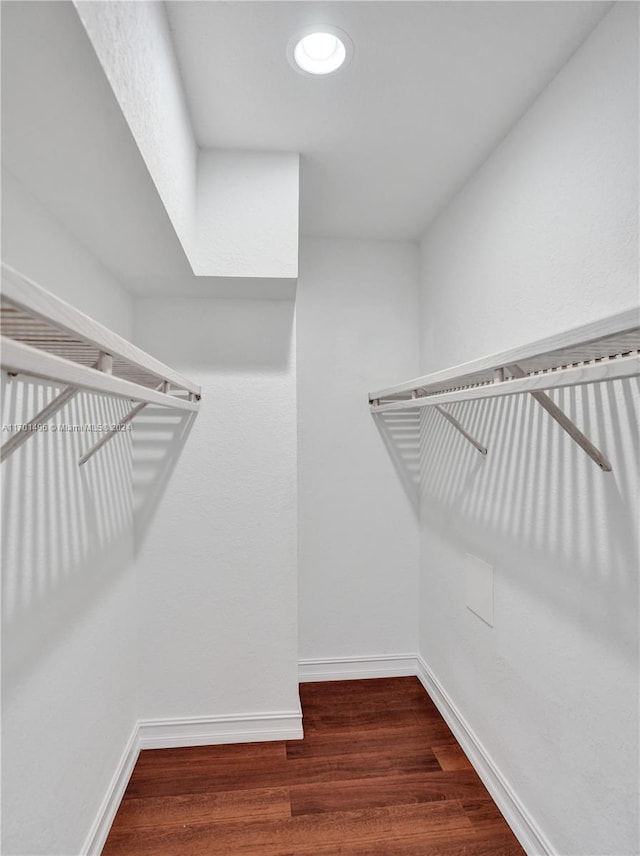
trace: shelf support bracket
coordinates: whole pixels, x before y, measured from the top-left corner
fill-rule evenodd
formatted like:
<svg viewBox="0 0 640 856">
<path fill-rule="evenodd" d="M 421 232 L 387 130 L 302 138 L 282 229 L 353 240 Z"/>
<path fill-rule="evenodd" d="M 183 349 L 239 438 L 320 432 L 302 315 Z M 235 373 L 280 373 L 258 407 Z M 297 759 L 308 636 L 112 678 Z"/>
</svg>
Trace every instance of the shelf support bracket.
<svg viewBox="0 0 640 856">
<path fill-rule="evenodd" d="M 487 448 L 469 434 L 459 421 L 448 411 L 440 405 L 435 404 L 433 408 L 437 411 L 469 442 L 483 455 L 487 456 Z M 413 401 L 420 397 L 417 389 L 413 389 L 411 395 Z"/>
<path fill-rule="evenodd" d="M 139 402 L 118 422 L 117 427 L 107 432 L 89 449 L 79 458 L 79 467 L 84 464 L 101 448 L 111 439 L 117 434 L 121 433 L 122 429 L 130 422 L 147 406 L 147 402 Z M 169 385 L 168 381 L 164 381 L 156 387 L 156 391 L 168 393 Z"/>
<path fill-rule="evenodd" d="M 0 449 L 0 463 L 5 460 L 24 443 L 32 436 L 39 433 L 35 427 L 37 425 L 46 422 L 68 402 L 73 398 L 78 391 L 78 388 L 74 386 L 68 386 L 47 405 L 33 417 L 27 425 L 26 429 L 20 431 L 4 443 Z"/>
<path fill-rule="evenodd" d="M 447 421 L 461 433 L 463 437 L 475 447 L 482 455 L 487 456 L 487 448 L 469 434 L 457 419 L 449 412 L 440 405 L 434 405 L 434 407 Z"/>
<path fill-rule="evenodd" d="M 603 471 L 608 472 L 612 470 L 611 464 L 605 456 L 580 430 L 575 424 L 553 401 L 546 393 L 538 391 L 530 391 L 531 395 L 586 453 Z M 509 371 L 515 378 L 522 378 L 527 376 L 525 371 L 517 364 L 507 366 Z"/>
</svg>

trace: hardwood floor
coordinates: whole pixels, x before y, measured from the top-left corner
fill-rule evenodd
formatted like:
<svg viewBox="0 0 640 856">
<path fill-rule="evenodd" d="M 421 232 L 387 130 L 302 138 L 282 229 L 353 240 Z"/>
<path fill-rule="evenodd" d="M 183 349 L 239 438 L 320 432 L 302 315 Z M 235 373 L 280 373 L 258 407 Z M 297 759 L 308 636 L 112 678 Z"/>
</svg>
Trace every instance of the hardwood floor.
<svg viewBox="0 0 640 856">
<path fill-rule="evenodd" d="M 417 678 L 387 678 L 383 679 L 302 684 L 300 688 L 304 719 L 305 740 L 142 751 L 106 844 L 102 856 L 368 856 L 522 856 L 523 851 Z"/>
</svg>

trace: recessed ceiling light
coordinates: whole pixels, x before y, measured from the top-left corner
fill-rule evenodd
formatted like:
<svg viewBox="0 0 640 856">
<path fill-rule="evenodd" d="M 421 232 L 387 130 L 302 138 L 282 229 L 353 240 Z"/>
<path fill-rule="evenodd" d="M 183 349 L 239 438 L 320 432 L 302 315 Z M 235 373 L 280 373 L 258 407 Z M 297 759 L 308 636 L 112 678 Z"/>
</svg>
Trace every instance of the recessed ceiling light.
<svg viewBox="0 0 640 856">
<path fill-rule="evenodd" d="M 304 74 L 317 75 L 325 75 L 336 71 L 350 60 L 353 52 L 352 42 L 346 34 L 333 26 L 325 25 L 320 25 L 305 30 L 295 35 L 290 41 L 287 48 L 287 55 L 290 63 L 298 71 Z"/>
</svg>

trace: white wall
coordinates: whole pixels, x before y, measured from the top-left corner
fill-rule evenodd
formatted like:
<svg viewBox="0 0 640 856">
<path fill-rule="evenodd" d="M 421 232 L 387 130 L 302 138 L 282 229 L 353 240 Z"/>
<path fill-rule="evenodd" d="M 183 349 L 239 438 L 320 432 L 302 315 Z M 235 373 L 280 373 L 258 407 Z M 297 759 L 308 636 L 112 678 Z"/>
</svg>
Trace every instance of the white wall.
<svg viewBox="0 0 640 856">
<path fill-rule="evenodd" d="M 635 69 L 637 3 L 619 3 L 452 203 L 429 228 L 424 246 L 426 288 L 421 323 L 421 362 L 425 372 L 521 343 L 524 332 L 530 341 L 638 304 L 637 260 L 637 77 Z M 451 336 L 463 318 L 475 318 L 479 323 L 465 325 L 464 335 Z M 436 284 L 445 269 L 446 283 Z"/>
<path fill-rule="evenodd" d="M 295 335 L 293 301 L 179 299 L 140 299 L 135 306 L 135 342 L 202 385 L 202 402 L 174 473 L 163 458 L 168 450 L 157 440 L 180 433 L 180 426 L 163 431 L 152 411 L 134 427 L 137 503 L 137 566 L 139 574 L 140 714 L 144 719 L 226 716 L 300 711 L 297 693 Z"/>
<path fill-rule="evenodd" d="M 417 374 L 417 247 L 412 244 L 305 238 L 302 242 L 296 307 L 298 338 L 298 439 L 300 658 L 321 659 L 414 653 L 417 647 L 416 614 L 418 544 L 416 471 L 417 425 L 411 416 L 377 423 L 369 412 L 367 391 Z"/>
<path fill-rule="evenodd" d="M 556 854 L 623 856 L 637 853 L 638 713 L 638 387 L 636 380 L 555 392 L 552 396 L 610 457 L 614 472 L 603 474 L 532 399 L 498 400 L 461 405 L 455 410 L 490 450 L 485 461 L 434 412 L 424 416 L 420 652 L 505 776 Z M 474 177 L 428 230 L 422 245 L 422 372 L 426 373 L 535 339 L 638 305 L 637 4 L 618 4 Z M 495 567 L 494 627 L 486 625 L 465 607 L 465 553 L 472 553 Z"/>
<path fill-rule="evenodd" d="M 135 583 L 133 573 L 133 510 L 130 436 L 119 436 L 81 470 L 77 465 L 78 454 L 96 440 L 96 435 L 47 432 L 32 438 L 2 464 L 2 562 L 3 853 L 54 856 L 80 852 L 136 721 L 135 650 Z M 118 283 L 9 176 L 3 173 L 3 260 L 120 333 L 130 334 L 132 324 L 131 302 Z M 3 424 L 28 421 L 56 392 L 51 385 L 3 375 Z M 124 412 L 125 403 L 82 394 L 58 413 L 55 423 L 111 422 Z M 3 431 L 3 442 L 11 433 Z"/>
<path fill-rule="evenodd" d="M 232 152 L 206 149 L 199 152 L 197 173 L 196 256 L 194 269 L 197 274 L 220 277 L 296 278 L 298 273 L 299 154 L 295 153 L 267 152 Z"/>
<path fill-rule="evenodd" d="M 81 245 L 22 185 L 9 171 L 2 168 L 2 260 L 20 272 L 125 338 L 131 338 L 133 322 L 133 305 L 131 297 L 114 276 L 99 263 L 92 254 Z"/>
</svg>

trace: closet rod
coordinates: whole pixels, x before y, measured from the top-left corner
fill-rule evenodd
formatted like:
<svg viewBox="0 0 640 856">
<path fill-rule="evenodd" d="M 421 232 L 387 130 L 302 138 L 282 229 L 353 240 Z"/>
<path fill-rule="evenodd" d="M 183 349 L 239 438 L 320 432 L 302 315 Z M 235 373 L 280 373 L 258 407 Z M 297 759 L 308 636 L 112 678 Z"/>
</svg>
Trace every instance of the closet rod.
<svg viewBox="0 0 640 856">
<path fill-rule="evenodd" d="M 587 324 L 491 355 L 483 357 L 420 377 L 371 393 L 370 399 L 388 399 L 411 392 L 411 390 L 437 386 L 442 389 L 451 389 L 463 385 L 464 380 L 472 376 L 484 377 L 489 380 L 493 379 L 493 372 L 511 364 L 526 364 L 525 369 L 530 372 L 528 362 L 537 363 L 541 356 L 546 362 L 536 368 L 568 366 L 578 361 L 638 350 L 640 346 L 640 310 L 636 308 L 623 311 Z M 576 359 L 576 350 L 584 353 Z"/>
<path fill-rule="evenodd" d="M 482 453 L 486 454 L 486 448 L 473 438 L 453 415 L 443 408 L 443 404 L 513 395 L 530 394 L 604 472 L 610 472 L 612 468 L 608 458 L 585 435 L 572 420 L 547 394 L 548 390 L 630 378 L 640 375 L 640 313 L 635 308 L 526 345 L 447 369 L 369 394 L 370 409 L 373 415 L 432 406 L 439 412 Z"/>
<path fill-rule="evenodd" d="M 113 362 L 118 361 L 121 369 L 123 365 L 131 372 L 138 371 L 157 378 L 153 386 L 166 379 L 176 388 L 200 395 L 199 386 L 109 329 L 2 262 L 3 333 L 16 340 L 22 340 L 21 330 L 25 330 L 30 343 L 41 338 L 48 338 L 52 345 L 48 350 L 90 348 L 110 356 Z"/>
<path fill-rule="evenodd" d="M 2 368 L 12 374 L 22 374 L 116 397 L 126 398 L 185 411 L 198 411 L 199 403 L 163 393 L 141 385 L 78 363 L 74 363 L 50 353 L 3 336 L 0 339 L 0 346 L 2 353 Z"/>
<path fill-rule="evenodd" d="M 381 393 L 370 393 L 371 409 L 374 413 L 428 406 L 509 395 L 526 393 L 633 377 L 640 374 L 640 355 L 635 353 L 625 356 L 621 356 L 590 364 L 554 370 L 539 374 L 528 375 L 522 378 L 506 378 L 502 381 L 485 383 L 481 385 L 421 395 L 419 390 L 416 398 L 385 401 Z M 378 406 L 374 401 L 381 401 Z"/>
</svg>

